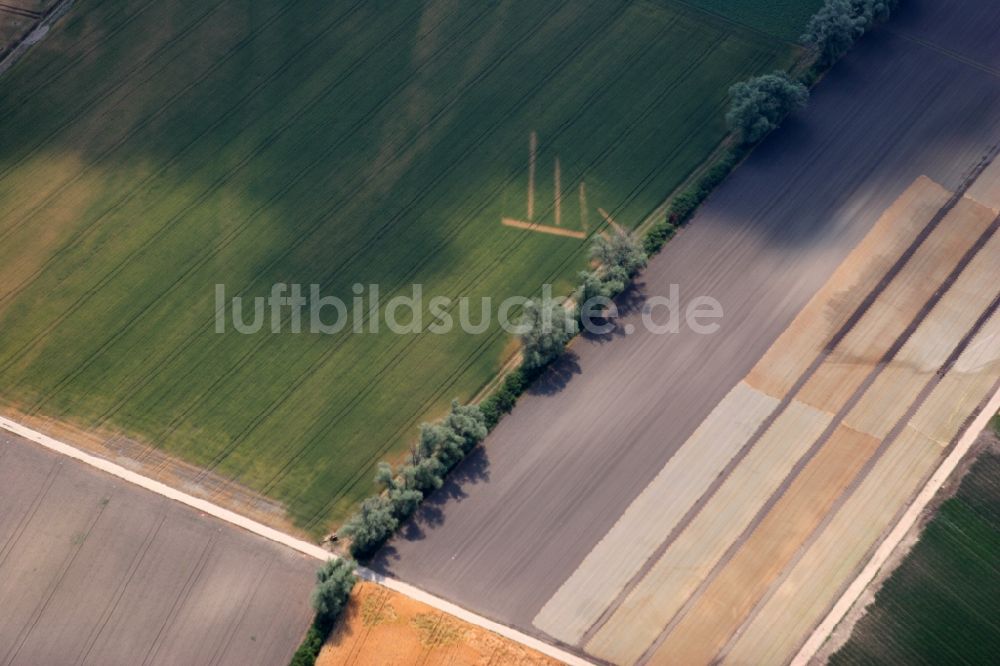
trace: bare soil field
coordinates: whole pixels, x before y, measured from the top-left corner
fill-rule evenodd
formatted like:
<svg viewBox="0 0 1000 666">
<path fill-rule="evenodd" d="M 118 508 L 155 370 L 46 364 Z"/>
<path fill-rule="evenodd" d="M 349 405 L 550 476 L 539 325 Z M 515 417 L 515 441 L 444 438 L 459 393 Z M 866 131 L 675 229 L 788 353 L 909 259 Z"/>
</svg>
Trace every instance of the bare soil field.
<svg viewBox="0 0 1000 666">
<path fill-rule="evenodd" d="M 313 616 L 308 603 L 316 561 L 53 453 L 8 433 L 0 433 L 0 488 L 4 489 L 0 512 L 0 662 L 4 664 L 201 664 L 266 665 L 287 663 Z"/>
<path fill-rule="evenodd" d="M 558 662 L 485 630 L 465 623 L 421 603 L 371 583 L 360 583 L 355 589 L 345 612 L 320 655 L 316 666 L 382 666 L 386 664 L 436 666 L 556 666 Z"/>
<path fill-rule="evenodd" d="M 717 193 L 689 227 L 652 262 L 617 333 L 573 345 L 574 358 L 520 403 L 452 482 L 382 554 L 378 567 L 477 611 L 615 663 L 674 662 L 670 654 L 688 654 L 693 664 L 723 656 L 739 664 L 750 654 L 774 664 L 789 659 L 898 512 L 940 460 L 997 378 L 993 291 L 966 285 L 996 283 L 995 212 L 989 204 L 996 168 L 988 168 L 1000 136 L 1000 78 L 991 70 L 1000 46 L 986 37 L 1000 29 L 1000 7 L 980 0 L 913 1 L 900 10 L 899 18 L 866 39 L 816 87 L 810 107 L 764 143 Z M 626 324 L 639 325 L 643 298 L 667 293 L 671 283 L 690 296 L 709 295 L 721 302 L 726 316 L 717 335 L 624 333 Z M 791 338 L 767 382 L 753 368 L 818 291 L 827 300 Z M 761 586 L 733 591 L 745 595 L 731 617 L 710 583 L 756 568 L 761 562 Z M 664 645 L 689 612 L 719 629 L 718 635 L 687 644 L 684 631 Z M 819 291 L 861 241 L 870 249 L 842 287 Z M 780 498 L 790 492 L 819 499 L 813 514 L 787 513 L 789 531 L 767 514 L 794 510 Z M 759 430 L 757 439 L 730 441 L 706 420 L 724 417 L 724 398 L 736 432 Z M 843 477 L 812 476 L 809 460 L 840 460 Z M 789 396 L 827 359 L 807 404 Z M 833 434 L 849 414 L 861 440 Z M 580 571 L 579 594 L 558 602 L 567 583 Z M 641 529 L 658 507 L 667 524 Z M 605 551 L 619 557 L 589 565 L 590 554 Z M 725 534 L 718 545 L 685 534 Z M 640 507 L 632 502 L 653 487 L 660 488 Z M 636 609 L 629 622 L 614 617 L 629 607 Z M 896 216 L 896 224 L 875 226 L 882 215 Z M 769 415 L 767 396 L 783 404 Z M 674 579 L 676 597 L 660 587 Z M 684 442 L 702 441 L 700 455 Z M 890 235 L 865 237 L 874 228 Z M 672 459 L 685 463 L 670 473 Z"/>
</svg>

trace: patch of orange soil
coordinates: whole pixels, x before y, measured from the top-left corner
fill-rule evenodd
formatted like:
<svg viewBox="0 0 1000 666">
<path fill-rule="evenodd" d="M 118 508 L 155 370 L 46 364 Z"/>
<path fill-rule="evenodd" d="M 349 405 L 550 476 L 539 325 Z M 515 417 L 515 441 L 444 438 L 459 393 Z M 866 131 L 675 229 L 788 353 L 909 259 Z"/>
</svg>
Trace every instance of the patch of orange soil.
<svg viewBox="0 0 1000 666">
<path fill-rule="evenodd" d="M 552 666 L 561 663 L 483 629 L 469 624 L 419 602 L 372 583 L 362 582 L 356 586 L 344 615 L 319 656 L 316 666 L 401 666 L 415 664 L 426 666 L 513 666 L 517 665 Z"/>
</svg>

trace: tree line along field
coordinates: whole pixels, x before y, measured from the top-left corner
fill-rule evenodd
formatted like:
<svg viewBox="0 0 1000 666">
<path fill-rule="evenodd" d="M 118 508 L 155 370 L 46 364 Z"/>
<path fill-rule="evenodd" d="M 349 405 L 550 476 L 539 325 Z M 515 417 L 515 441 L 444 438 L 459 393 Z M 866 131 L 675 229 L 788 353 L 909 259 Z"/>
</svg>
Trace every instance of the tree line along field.
<svg viewBox="0 0 1000 666">
<path fill-rule="evenodd" d="M 793 64 L 800 49 L 675 2 L 660 1 L 342 2 L 236 0 L 145 2 L 80 0 L 51 34 L 0 80 L 5 95 L 0 100 L 0 385 L 7 410 L 66 420 L 79 427 L 123 434 L 282 502 L 298 527 L 317 534 L 369 492 L 375 462 L 403 452 L 418 423 L 439 413 L 453 396 L 468 399 L 496 372 L 509 350 L 509 339 L 495 324 L 484 335 L 379 334 L 270 334 L 214 334 L 215 284 L 225 284 L 228 296 L 267 296 L 273 282 L 320 284 L 323 294 L 350 300 L 354 283 L 378 283 L 383 302 L 419 281 L 427 297 L 534 295 L 545 281 L 565 291 L 586 257 L 587 241 L 501 226 L 501 217 L 525 218 L 531 132 L 537 137 L 534 221 L 595 234 L 604 213 L 634 227 L 707 156 L 723 137 L 726 90 L 736 80 Z M 561 211 L 555 211 L 555 163 L 560 169 Z"/>
<path fill-rule="evenodd" d="M 1000 629 L 996 621 L 996 602 L 1000 595 L 1000 457 L 995 450 L 983 453 L 961 483 L 956 496 L 946 501 L 925 529 L 910 554 L 885 583 L 846 643 L 829 661 L 834 666 L 857 664 L 892 664 L 991 663 L 1000 649 Z"/>
</svg>

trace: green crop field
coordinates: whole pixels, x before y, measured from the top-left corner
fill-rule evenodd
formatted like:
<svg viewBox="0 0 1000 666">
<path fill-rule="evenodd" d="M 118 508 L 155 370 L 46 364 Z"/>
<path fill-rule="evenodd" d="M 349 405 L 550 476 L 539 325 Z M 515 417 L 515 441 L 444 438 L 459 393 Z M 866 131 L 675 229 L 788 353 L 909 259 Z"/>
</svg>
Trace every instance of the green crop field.
<svg viewBox="0 0 1000 666">
<path fill-rule="evenodd" d="M 284 503 L 293 522 L 314 534 L 340 519 L 371 487 L 375 462 L 402 454 L 420 421 L 440 414 L 452 397 L 470 399 L 511 353 L 511 338 L 494 324 L 486 334 L 292 333 L 286 321 L 280 333 L 214 333 L 215 284 L 224 284 L 228 295 L 267 296 L 274 282 L 321 284 L 323 293 L 351 300 L 353 284 L 378 284 L 383 302 L 420 282 L 425 296 L 532 296 L 548 280 L 564 292 L 585 261 L 587 240 L 500 225 L 502 217 L 527 218 L 530 135 L 537 139 L 533 221 L 592 236 L 607 216 L 634 227 L 713 150 L 723 135 L 727 86 L 749 75 L 791 66 L 800 52 L 786 43 L 672 2 L 608 0 L 387 1 L 271 0 L 79 0 L 55 30 L 0 80 L 0 399 L 11 409 L 141 441 Z"/>
<path fill-rule="evenodd" d="M 824 0 L 684 0 L 690 5 L 725 17 L 766 33 L 788 40 L 797 40 L 802 34 L 810 17 L 823 5 Z"/>
<path fill-rule="evenodd" d="M 1000 454 L 987 452 L 983 454 L 963 480 L 956 495 L 943 504 L 910 554 L 879 591 L 873 604 L 855 628 L 850 640 L 829 662 L 833 666 L 860 664 L 993 664 L 1000 651 L 1000 626 L 997 619 L 997 603 L 1000 598 Z"/>
</svg>

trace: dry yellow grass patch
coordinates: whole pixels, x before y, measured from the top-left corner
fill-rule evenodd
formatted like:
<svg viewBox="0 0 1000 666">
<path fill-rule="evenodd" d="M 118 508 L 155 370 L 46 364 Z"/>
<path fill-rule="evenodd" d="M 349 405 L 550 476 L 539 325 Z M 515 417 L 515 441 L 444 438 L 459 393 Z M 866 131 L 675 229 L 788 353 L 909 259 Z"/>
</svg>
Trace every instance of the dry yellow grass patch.
<svg viewBox="0 0 1000 666">
<path fill-rule="evenodd" d="M 471 625 L 423 604 L 372 583 L 363 582 L 358 584 L 340 622 L 323 649 L 317 662 L 317 666 L 408 666 L 414 664 L 430 666 L 555 666 L 558 662 L 481 628 Z"/>
</svg>

